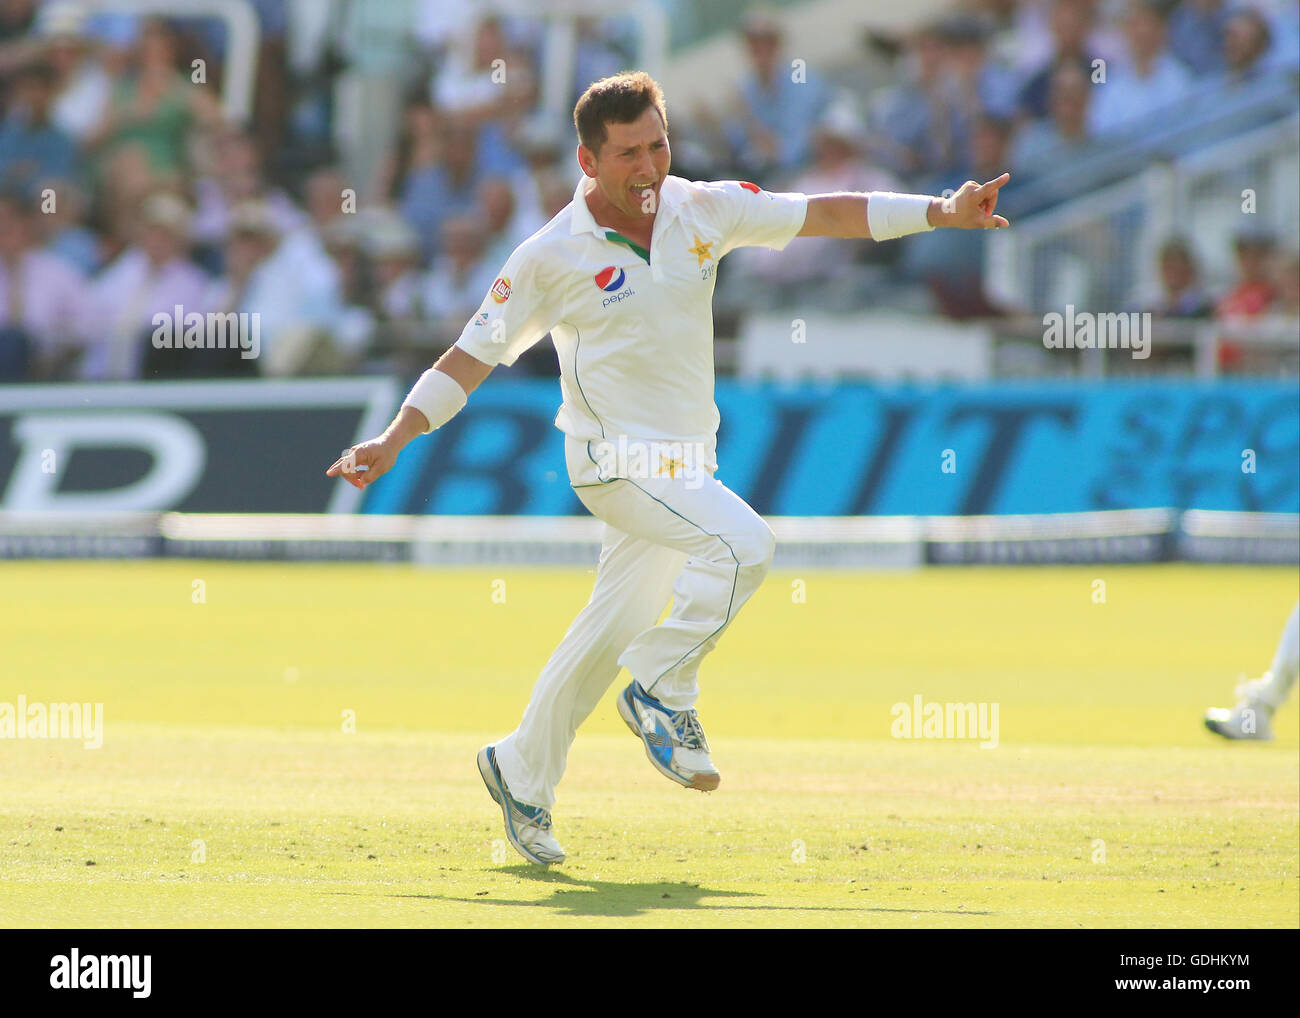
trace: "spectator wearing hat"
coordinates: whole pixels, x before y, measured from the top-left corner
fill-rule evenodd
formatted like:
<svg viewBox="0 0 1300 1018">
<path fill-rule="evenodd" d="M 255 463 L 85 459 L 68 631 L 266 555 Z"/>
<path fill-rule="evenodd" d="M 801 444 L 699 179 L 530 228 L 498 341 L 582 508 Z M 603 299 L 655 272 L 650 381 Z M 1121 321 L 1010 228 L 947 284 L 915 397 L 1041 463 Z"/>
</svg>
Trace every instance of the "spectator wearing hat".
<svg viewBox="0 0 1300 1018">
<path fill-rule="evenodd" d="M 80 371 L 82 378 L 122 380 L 140 378 L 156 314 L 174 316 L 176 306 L 184 307 L 184 313 L 201 312 L 209 277 L 187 257 L 191 214 L 184 202 L 173 194 L 162 192 L 149 196 L 141 206 L 135 242 L 104 268 L 92 283 L 90 299 L 98 326 L 90 341 Z"/>
<path fill-rule="evenodd" d="M 724 278 L 720 303 L 725 307 L 753 307 L 785 302 L 797 296 L 825 307 L 854 302 L 856 278 L 861 274 L 857 261 L 871 250 L 870 242 L 821 237 L 796 237 L 781 252 L 755 247 L 741 248 L 729 257 L 734 260 Z M 836 99 L 814 126 L 811 137 L 813 164 L 793 179 L 789 189 L 802 193 L 897 191 L 902 185 L 890 172 L 871 164 L 864 155 L 866 129 L 850 100 L 845 96 Z"/>
<path fill-rule="evenodd" d="M 36 28 L 44 58 L 55 71 L 56 78 L 51 113 L 52 122 L 79 145 L 86 143 L 104 122 L 109 98 L 113 88 L 113 79 L 92 39 L 86 33 L 86 13 L 79 3 L 52 0 L 42 6 Z"/>
<path fill-rule="evenodd" d="M 265 204 L 252 202 L 237 206 L 232 215 L 230 235 L 225 248 L 226 274 L 208 291 L 209 310 L 258 315 L 261 357 L 224 365 L 234 371 L 258 370 L 261 374 L 275 376 L 338 370 L 341 360 L 330 329 L 343 309 L 336 272 L 326 279 L 304 274 L 294 259 L 294 249 L 285 243 L 273 216 Z"/>
</svg>

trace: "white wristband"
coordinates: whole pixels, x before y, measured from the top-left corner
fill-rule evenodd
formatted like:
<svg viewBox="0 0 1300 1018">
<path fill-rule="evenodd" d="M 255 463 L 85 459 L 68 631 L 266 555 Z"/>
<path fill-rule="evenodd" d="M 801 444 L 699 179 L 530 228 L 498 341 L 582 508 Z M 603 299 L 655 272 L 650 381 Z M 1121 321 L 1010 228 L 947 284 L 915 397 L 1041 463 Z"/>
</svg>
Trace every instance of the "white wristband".
<svg viewBox="0 0 1300 1018">
<path fill-rule="evenodd" d="M 868 224 L 872 239 L 879 241 L 898 238 L 905 235 L 934 230 L 928 221 L 928 211 L 933 199 L 928 196 L 873 191 L 868 194 Z"/>
<path fill-rule="evenodd" d="M 424 372 L 403 402 L 402 407 L 410 406 L 419 411 L 427 418 L 429 425 L 426 434 L 446 423 L 466 405 L 468 397 L 462 386 L 446 373 L 435 368 L 430 368 Z"/>
</svg>

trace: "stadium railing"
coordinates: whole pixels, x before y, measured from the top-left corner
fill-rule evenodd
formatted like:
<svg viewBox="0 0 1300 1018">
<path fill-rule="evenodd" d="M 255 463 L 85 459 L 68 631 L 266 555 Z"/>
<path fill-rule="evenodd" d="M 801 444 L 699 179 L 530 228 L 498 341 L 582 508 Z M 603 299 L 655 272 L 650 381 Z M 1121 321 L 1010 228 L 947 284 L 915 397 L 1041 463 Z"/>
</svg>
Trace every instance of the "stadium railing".
<svg viewBox="0 0 1300 1018">
<path fill-rule="evenodd" d="M 539 517 L 140 513 L 136 514 L 24 513 L 0 513 L 0 559 L 109 558 L 192 558 L 237 560 L 401 562 L 440 567 L 504 564 L 509 566 L 594 567 L 600 550 L 602 525 L 591 517 Z M 911 569 L 926 565 L 1002 565 L 1144 563 L 1171 561 L 1300 565 L 1300 515 L 1158 508 L 1062 514 L 952 517 L 770 517 L 777 538 L 776 569 Z"/>
</svg>

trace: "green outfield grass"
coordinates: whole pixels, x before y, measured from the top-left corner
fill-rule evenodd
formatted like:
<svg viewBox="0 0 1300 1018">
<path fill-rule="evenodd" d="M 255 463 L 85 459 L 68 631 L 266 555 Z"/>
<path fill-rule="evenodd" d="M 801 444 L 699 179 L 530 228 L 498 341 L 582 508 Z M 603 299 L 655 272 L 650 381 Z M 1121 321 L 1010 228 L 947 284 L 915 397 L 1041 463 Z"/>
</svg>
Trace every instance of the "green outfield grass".
<svg viewBox="0 0 1300 1018">
<path fill-rule="evenodd" d="M 0 926 L 410 926 L 1297 927 L 1300 779 L 1296 698 L 1280 714 L 1273 744 L 1223 744 L 1200 726 L 1205 707 L 1228 704 L 1238 673 L 1263 671 L 1298 592 L 1296 570 L 1183 566 L 773 574 L 704 666 L 700 708 L 724 782 L 711 796 L 678 789 L 654 772 L 607 698 L 580 732 L 554 815 L 569 861 L 547 872 L 527 865 L 501 842 L 500 817 L 474 769 L 474 750 L 515 726 L 538 669 L 590 591 L 590 572 L 168 562 L 0 564 L 0 702 L 103 702 L 103 748 L 62 740 L 0 740 Z M 892 704 L 923 700 L 997 703 L 999 742 L 891 738 Z M 1106 603 L 1092 603 L 1096 579 L 1106 581 Z"/>
</svg>

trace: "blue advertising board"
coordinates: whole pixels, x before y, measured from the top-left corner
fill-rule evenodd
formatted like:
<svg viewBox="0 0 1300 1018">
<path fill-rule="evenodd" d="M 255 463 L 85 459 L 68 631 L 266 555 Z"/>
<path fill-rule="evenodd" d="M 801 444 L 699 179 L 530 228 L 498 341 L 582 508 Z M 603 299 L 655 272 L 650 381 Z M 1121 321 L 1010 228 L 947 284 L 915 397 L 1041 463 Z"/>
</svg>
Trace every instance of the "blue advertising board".
<svg viewBox="0 0 1300 1018">
<path fill-rule="evenodd" d="M 777 515 L 947 515 L 1043 513 L 1157 507 L 1283 512 L 1300 512 L 1300 389 L 1294 381 L 1000 383 L 974 386 L 752 385 L 720 380 L 716 397 L 722 418 L 718 447 L 719 477 L 762 513 Z M 360 510 L 368 513 L 505 514 L 563 514 L 583 512 L 565 473 L 561 433 L 552 426 L 560 395 L 555 381 L 493 378 L 476 391 L 465 410 L 445 428 L 410 445 L 393 471 L 365 494 Z"/>
</svg>

